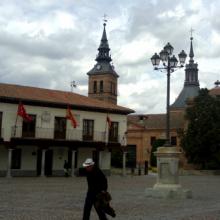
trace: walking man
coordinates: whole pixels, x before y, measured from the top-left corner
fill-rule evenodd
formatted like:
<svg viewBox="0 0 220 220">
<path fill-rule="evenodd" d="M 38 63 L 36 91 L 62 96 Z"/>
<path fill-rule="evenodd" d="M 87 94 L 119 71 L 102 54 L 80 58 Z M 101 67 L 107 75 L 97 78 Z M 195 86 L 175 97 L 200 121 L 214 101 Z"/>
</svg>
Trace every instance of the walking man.
<svg viewBox="0 0 220 220">
<path fill-rule="evenodd" d="M 88 185 L 88 189 L 85 201 L 84 208 L 83 216 L 83 220 L 89 220 L 92 206 L 95 208 L 100 220 L 107 220 L 107 218 L 105 212 L 99 207 L 93 205 L 95 205 L 97 195 L 102 192 L 106 192 L 107 190 L 107 180 L 105 176 L 101 170 L 96 166 L 95 165 L 94 161 L 90 158 L 89 158 L 83 163 L 83 167 L 85 167 L 86 171 L 87 181 Z"/>
</svg>

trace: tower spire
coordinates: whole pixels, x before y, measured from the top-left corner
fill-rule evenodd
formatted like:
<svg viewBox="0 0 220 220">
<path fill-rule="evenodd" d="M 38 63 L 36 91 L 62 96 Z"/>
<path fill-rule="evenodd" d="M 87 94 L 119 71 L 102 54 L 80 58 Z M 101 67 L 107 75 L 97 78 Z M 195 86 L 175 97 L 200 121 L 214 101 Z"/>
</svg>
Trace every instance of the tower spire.
<svg viewBox="0 0 220 220">
<path fill-rule="evenodd" d="M 190 31 L 191 33 L 190 42 L 191 40 L 190 45 L 190 51 L 189 55 L 190 59 L 190 63 L 194 63 L 193 57 L 194 57 L 193 45 L 192 40 L 193 42 L 193 38 L 192 34 L 194 30 L 193 31 L 192 27 Z"/>
<path fill-rule="evenodd" d="M 109 54 L 110 49 L 109 46 L 106 33 L 106 25 L 107 21 L 106 16 L 104 13 L 104 17 L 103 22 L 104 20 L 103 27 L 103 32 L 100 44 L 98 50 L 99 52 L 96 58 L 97 63 L 98 62 L 103 61 L 109 62 L 108 63 L 112 60 L 110 55 Z"/>
<path fill-rule="evenodd" d="M 192 40 L 193 42 L 192 32 L 195 30 L 191 29 L 190 32 L 191 32 L 190 41 L 190 47 L 189 58 L 190 56 L 189 62 L 185 67 L 185 79 L 184 86 L 181 92 L 175 101 L 171 106 L 171 108 L 175 109 L 176 108 L 185 108 L 187 105 L 186 100 L 190 98 L 194 97 L 198 95 L 199 89 L 198 70 L 198 64 L 196 63 L 194 63 L 194 56 L 193 45 Z"/>
<path fill-rule="evenodd" d="M 189 55 L 190 59 L 189 60 L 189 64 L 186 64 L 185 75 L 185 81 L 184 85 L 192 85 L 199 86 L 198 75 L 198 64 L 196 63 L 194 63 L 194 54 L 193 45 L 192 40 L 193 42 L 193 38 L 192 34 L 194 30 L 191 27 L 190 34 L 191 32 L 190 41 L 190 51 Z"/>
</svg>

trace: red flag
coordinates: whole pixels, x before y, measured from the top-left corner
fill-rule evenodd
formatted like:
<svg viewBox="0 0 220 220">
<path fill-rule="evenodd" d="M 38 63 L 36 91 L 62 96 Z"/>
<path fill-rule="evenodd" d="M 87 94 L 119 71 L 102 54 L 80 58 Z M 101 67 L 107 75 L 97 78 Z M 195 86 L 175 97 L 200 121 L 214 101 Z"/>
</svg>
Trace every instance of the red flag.
<svg viewBox="0 0 220 220">
<path fill-rule="evenodd" d="M 108 125 L 109 128 L 111 128 L 111 120 L 109 116 L 107 114 L 107 118 L 106 118 Z"/>
<path fill-rule="evenodd" d="M 32 121 L 32 117 L 27 114 L 23 104 L 20 102 L 18 106 L 17 115 L 21 116 L 24 120 L 29 121 L 29 122 Z"/>
<path fill-rule="evenodd" d="M 73 127 L 76 128 L 77 126 L 77 122 L 73 115 L 69 106 L 67 107 L 66 118 L 70 120 Z"/>
</svg>

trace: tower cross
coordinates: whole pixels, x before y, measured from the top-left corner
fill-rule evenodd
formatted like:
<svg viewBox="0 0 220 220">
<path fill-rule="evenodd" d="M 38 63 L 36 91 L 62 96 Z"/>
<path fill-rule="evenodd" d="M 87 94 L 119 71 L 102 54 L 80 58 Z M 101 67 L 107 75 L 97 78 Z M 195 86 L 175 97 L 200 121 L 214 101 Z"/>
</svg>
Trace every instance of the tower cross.
<svg viewBox="0 0 220 220">
<path fill-rule="evenodd" d="M 218 79 L 214 84 L 217 86 L 215 87 L 219 87 L 220 83 L 220 81 Z"/>
<path fill-rule="evenodd" d="M 104 23 L 108 22 L 107 21 L 107 15 L 105 14 L 104 13 L 103 18 Z"/>
<path fill-rule="evenodd" d="M 191 39 L 193 39 L 193 35 L 192 37 L 194 30 L 195 32 L 195 30 L 191 28 L 190 31 Z"/>
</svg>

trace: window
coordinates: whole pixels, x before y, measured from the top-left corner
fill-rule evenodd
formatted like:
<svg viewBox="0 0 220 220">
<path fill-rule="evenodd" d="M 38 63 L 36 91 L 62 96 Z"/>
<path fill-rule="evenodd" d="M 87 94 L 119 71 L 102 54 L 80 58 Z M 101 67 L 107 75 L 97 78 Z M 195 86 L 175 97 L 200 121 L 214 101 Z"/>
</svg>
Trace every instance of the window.
<svg viewBox="0 0 220 220">
<path fill-rule="evenodd" d="M 93 140 L 94 126 L 94 120 L 92 120 L 84 119 L 83 122 L 83 140 L 88 141 Z"/>
<path fill-rule="evenodd" d="M 0 112 L 0 139 L 2 136 L 2 112 Z"/>
<path fill-rule="evenodd" d="M 113 84 L 114 83 L 110 82 L 110 89 L 111 95 L 113 92 Z"/>
<path fill-rule="evenodd" d="M 93 88 L 93 92 L 96 93 L 97 91 L 97 81 L 94 81 Z"/>
<path fill-rule="evenodd" d="M 12 150 L 12 158 L 11 165 L 11 169 L 20 169 L 21 167 L 21 149 L 16 149 Z"/>
<path fill-rule="evenodd" d="M 31 121 L 27 121 L 23 120 L 22 131 L 22 137 L 35 137 L 36 120 L 36 115 L 30 115 L 32 119 Z"/>
<path fill-rule="evenodd" d="M 117 95 L 117 88 L 116 84 L 114 84 L 115 86 L 114 91 L 114 95 Z"/>
<path fill-rule="evenodd" d="M 111 126 L 109 132 L 109 142 L 118 142 L 118 126 L 119 128 L 118 122 L 111 122 Z"/>
<path fill-rule="evenodd" d="M 54 135 L 54 138 L 57 139 L 65 139 L 66 135 L 66 118 L 64 117 L 55 117 Z"/>
<path fill-rule="evenodd" d="M 177 140 L 176 136 L 172 136 L 171 139 L 171 145 L 176 146 L 177 144 Z"/>
<path fill-rule="evenodd" d="M 116 84 L 112 83 L 112 94 L 116 95 L 115 94 L 115 85 Z"/>
<path fill-rule="evenodd" d="M 114 84 L 112 82 L 111 85 L 112 89 L 111 87 L 111 93 L 114 94 Z"/>
<path fill-rule="evenodd" d="M 150 139 L 150 143 L 152 147 L 155 141 L 156 141 L 156 137 L 152 136 Z"/>
<path fill-rule="evenodd" d="M 103 93 L 103 81 L 100 81 L 100 93 Z"/>
<path fill-rule="evenodd" d="M 111 83 L 110 87 L 111 93 L 111 94 L 116 95 L 117 93 L 116 89 L 117 91 L 116 84 L 112 82 Z"/>
</svg>

